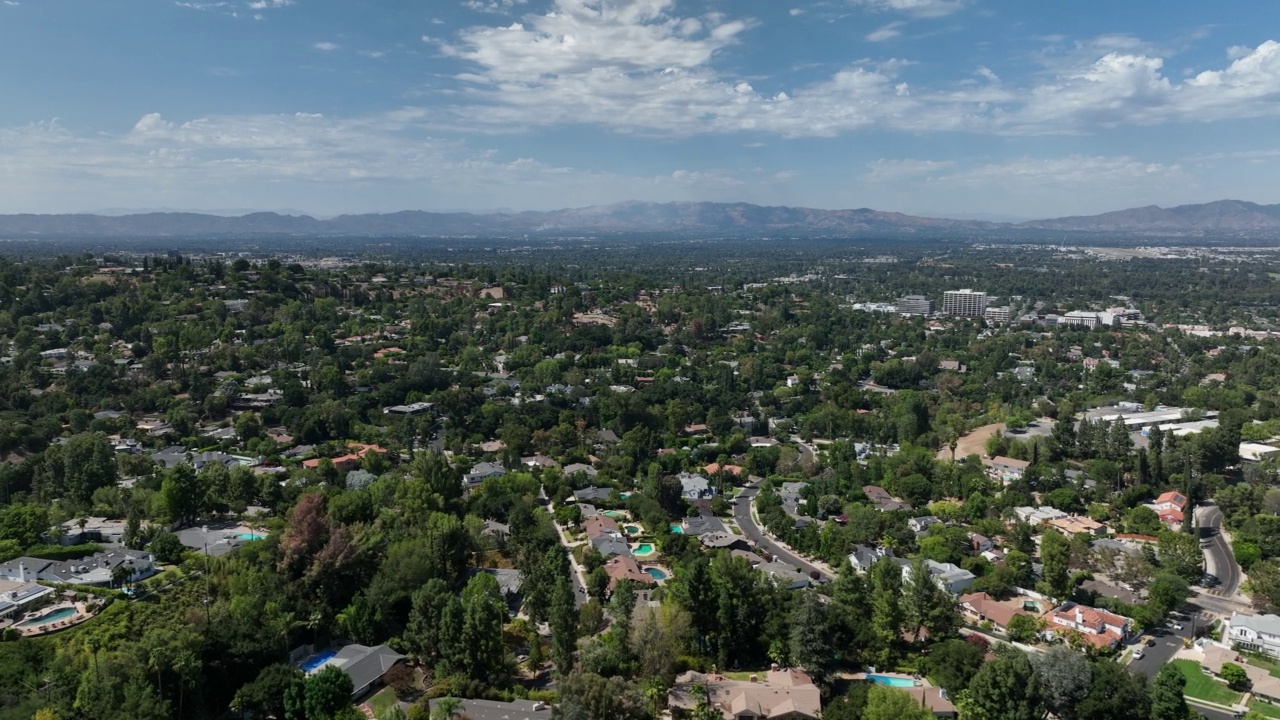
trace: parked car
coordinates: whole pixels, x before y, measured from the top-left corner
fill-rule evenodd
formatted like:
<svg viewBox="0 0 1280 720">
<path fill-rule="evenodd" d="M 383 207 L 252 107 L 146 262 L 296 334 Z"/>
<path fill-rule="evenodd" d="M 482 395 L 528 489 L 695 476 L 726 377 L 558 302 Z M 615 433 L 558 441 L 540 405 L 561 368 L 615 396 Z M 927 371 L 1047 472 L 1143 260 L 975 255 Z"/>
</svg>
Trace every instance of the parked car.
<svg viewBox="0 0 1280 720">
<path fill-rule="evenodd" d="M 1144 656 L 1144 651 L 1140 648 L 1134 652 L 1133 657 L 1133 661 L 1141 660 Z"/>
</svg>

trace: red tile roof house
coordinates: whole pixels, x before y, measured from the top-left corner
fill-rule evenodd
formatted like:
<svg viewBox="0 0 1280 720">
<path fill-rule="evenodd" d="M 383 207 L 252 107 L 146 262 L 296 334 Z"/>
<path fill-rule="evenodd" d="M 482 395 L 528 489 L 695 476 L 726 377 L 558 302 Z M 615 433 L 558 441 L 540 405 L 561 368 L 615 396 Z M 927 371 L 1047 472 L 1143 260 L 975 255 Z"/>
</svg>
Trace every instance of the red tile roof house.
<svg viewBox="0 0 1280 720">
<path fill-rule="evenodd" d="M 361 459 L 368 453 L 372 452 L 383 455 L 387 454 L 387 450 L 376 445 L 366 445 L 358 443 L 351 443 L 347 446 L 353 452 L 332 459 L 333 464 L 340 472 L 348 472 L 359 468 Z M 312 469 L 319 467 L 322 459 L 313 459 L 302 462 L 303 468 Z"/>
<path fill-rule="evenodd" d="M 1054 633 L 1066 638 L 1072 631 L 1076 631 L 1084 642 L 1097 647 L 1114 647 L 1127 640 L 1131 632 L 1132 622 L 1129 618 L 1069 601 L 1044 616 L 1047 623 L 1046 632 Z"/>
<path fill-rule="evenodd" d="M 602 514 L 587 518 L 584 524 L 584 529 L 586 534 L 589 539 L 594 539 L 607 536 L 620 537 L 621 533 L 617 522 L 612 518 Z"/>
<path fill-rule="evenodd" d="M 608 589 L 611 593 L 620 582 L 629 581 L 644 585 L 655 585 L 657 580 L 642 570 L 638 563 L 633 557 L 619 555 L 611 558 L 603 564 L 604 569 L 609 578 Z"/>
<path fill-rule="evenodd" d="M 1183 495 L 1175 491 L 1168 491 L 1161 495 L 1152 503 L 1148 507 L 1155 511 L 1162 521 L 1172 526 L 1179 525 L 1183 522 L 1187 498 Z"/>
</svg>

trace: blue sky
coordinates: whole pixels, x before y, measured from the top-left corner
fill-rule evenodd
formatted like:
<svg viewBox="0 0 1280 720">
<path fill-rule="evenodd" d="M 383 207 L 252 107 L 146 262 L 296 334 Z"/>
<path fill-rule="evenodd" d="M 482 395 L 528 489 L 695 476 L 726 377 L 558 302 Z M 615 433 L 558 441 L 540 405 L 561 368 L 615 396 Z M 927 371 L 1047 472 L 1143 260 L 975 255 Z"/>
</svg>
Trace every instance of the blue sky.
<svg viewBox="0 0 1280 720">
<path fill-rule="evenodd" d="M 106 208 L 299 209 L 322 216 L 362 211 L 548 209 L 630 200 L 715 200 L 828 207 L 867 207 L 930 215 L 1032 218 L 1229 198 L 1280 203 L 1280 4 L 1269 0 L 1033 3 L 1019 0 L 396 0 L 0 0 L 0 193 L 0 212 L 74 212 Z"/>
</svg>

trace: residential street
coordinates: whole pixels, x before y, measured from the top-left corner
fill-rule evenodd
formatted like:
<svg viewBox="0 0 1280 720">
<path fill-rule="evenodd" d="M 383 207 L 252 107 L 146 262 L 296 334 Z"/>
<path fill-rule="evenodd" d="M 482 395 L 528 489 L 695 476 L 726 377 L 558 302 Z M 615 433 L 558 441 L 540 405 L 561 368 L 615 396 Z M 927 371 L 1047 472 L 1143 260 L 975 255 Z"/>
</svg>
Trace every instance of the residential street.
<svg viewBox="0 0 1280 720">
<path fill-rule="evenodd" d="M 1155 678 L 1161 667 L 1171 660 L 1176 652 L 1183 647 L 1183 640 L 1191 637 L 1192 627 L 1189 619 L 1174 618 L 1174 622 L 1183 624 L 1183 630 L 1176 631 L 1166 625 L 1151 634 L 1155 642 L 1155 646 L 1143 647 L 1144 658 L 1130 661 L 1129 667 L 1132 671 L 1144 675 L 1150 680 Z"/>
<path fill-rule="evenodd" d="M 764 549 L 775 556 L 779 561 L 803 568 L 808 572 L 818 572 L 825 582 L 833 579 L 830 575 L 811 563 L 786 550 L 767 537 L 751 516 L 751 508 L 759 489 L 753 485 L 747 485 L 737 497 L 734 506 L 734 517 L 740 529 L 751 543 Z"/>
<path fill-rule="evenodd" d="M 1221 531 L 1222 521 L 1221 511 L 1215 505 L 1204 505 L 1196 509 L 1198 524 L 1200 528 L 1212 528 L 1211 544 L 1204 550 L 1206 571 L 1218 578 L 1221 584 L 1209 590 L 1209 594 L 1230 598 L 1236 596 L 1241 582 L 1241 569 L 1235 560 L 1228 541 Z"/>
</svg>

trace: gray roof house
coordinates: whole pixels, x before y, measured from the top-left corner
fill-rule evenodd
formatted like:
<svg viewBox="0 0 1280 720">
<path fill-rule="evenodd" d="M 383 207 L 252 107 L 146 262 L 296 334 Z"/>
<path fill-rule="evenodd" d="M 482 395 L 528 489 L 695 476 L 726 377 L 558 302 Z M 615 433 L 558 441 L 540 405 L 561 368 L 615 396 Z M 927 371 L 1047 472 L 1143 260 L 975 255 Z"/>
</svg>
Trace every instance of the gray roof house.
<svg viewBox="0 0 1280 720">
<path fill-rule="evenodd" d="M 814 582 L 810 576 L 790 565 L 775 561 L 759 564 L 756 569 L 769 575 L 781 583 L 788 589 L 795 590 L 803 589 L 811 586 Z"/>
<path fill-rule="evenodd" d="M 608 500 L 612 495 L 615 489 L 606 487 L 597 487 L 593 486 L 573 491 L 576 502 L 595 500 Z"/>
<path fill-rule="evenodd" d="M 470 471 L 463 476 L 464 485 L 468 488 L 473 488 L 481 483 L 485 480 L 491 478 L 501 477 L 505 475 L 507 471 L 502 465 L 491 462 L 481 462 L 472 467 Z"/>
<path fill-rule="evenodd" d="M 682 497 L 687 500 L 707 499 L 716 496 L 715 488 L 711 486 L 709 480 L 701 475 L 686 473 L 680 473 L 677 477 L 682 486 Z"/>
<path fill-rule="evenodd" d="M 749 550 L 750 546 L 746 539 L 741 536 L 726 532 L 709 532 L 699 536 L 699 540 L 702 546 L 711 549 L 731 549 Z"/>
<path fill-rule="evenodd" d="M 1280 657 L 1280 617 L 1270 614 L 1255 616 L 1233 613 L 1229 625 L 1224 633 L 1224 640 L 1239 650 L 1263 654 L 1273 657 Z"/>
<path fill-rule="evenodd" d="M 328 665 L 333 665 L 344 671 L 352 679 L 353 687 L 352 698 L 362 697 L 379 683 L 387 671 L 406 657 L 383 645 L 371 647 L 355 644 L 342 647 L 334 657 L 312 671 L 313 673 Z"/>
<path fill-rule="evenodd" d="M 968 591 L 977 578 L 973 573 L 950 563 L 941 563 L 931 560 L 925 560 L 926 567 L 937 585 L 942 589 L 953 595 L 958 595 Z M 911 560 L 898 560 L 902 565 L 902 572 L 904 581 L 909 579 L 911 571 Z"/>
<path fill-rule="evenodd" d="M 616 537 L 610 536 L 601 536 L 591 540 L 591 543 L 602 556 L 606 558 L 616 556 L 631 556 L 631 552 L 630 547 L 626 541 Z"/>
<path fill-rule="evenodd" d="M 710 533 L 725 533 L 727 529 L 721 520 L 713 516 L 701 515 L 694 517 L 686 517 L 683 521 L 684 534 L 697 537 Z"/>
<path fill-rule="evenodd" d="M 68 561 L 57 561 L 28 557 L 17 557 L 0 565 L 0 577 L 19 582 L 39 581 L 96 586 L 109 586 L 112 582 L 112 571 L 117 566 L 126 565 L 134 569 L 129 581 L 135 582 L 155 574 L 154 555 L 141 551 L 119 548 Z"/>
<path fill-rule="evenodd" d="M 849 560 L 855 570 L 859 574 L 864 574 L 868 572 L 876 562 L 885 557 L 894 557 L 892 552 L 889 548 L 871 547 L 862 545 L 858 545 L 849 556 Z"/>
<path fill-rule="evenodd" d="M 549 720 L 553 717 L 551 707 L 544 703 L 526 700 L 516 700 L 508 702 L 473 699 L 462 699 L 459 706 L 462 716 L 475 720 Z M 428 704 L 432 711 L 439 702 L 439 699 L 431 699 Z"/>
<path fill-rule="evenodd" d="M 598 476 L 598 471 L 590 465 L 582 463 L 573 463 L 562 468 L 564 476 L 569 477 L 574 475 L 580 473 L 590 478 L 594 478 Z"/>
</svg>

